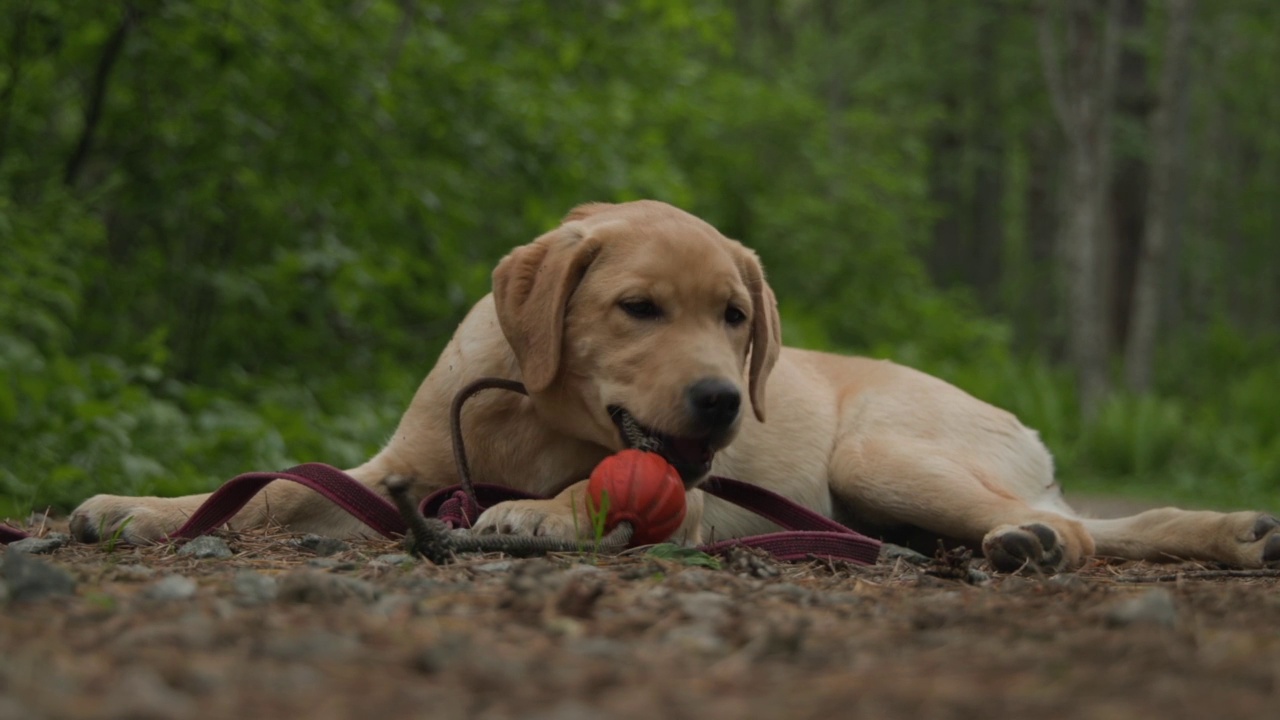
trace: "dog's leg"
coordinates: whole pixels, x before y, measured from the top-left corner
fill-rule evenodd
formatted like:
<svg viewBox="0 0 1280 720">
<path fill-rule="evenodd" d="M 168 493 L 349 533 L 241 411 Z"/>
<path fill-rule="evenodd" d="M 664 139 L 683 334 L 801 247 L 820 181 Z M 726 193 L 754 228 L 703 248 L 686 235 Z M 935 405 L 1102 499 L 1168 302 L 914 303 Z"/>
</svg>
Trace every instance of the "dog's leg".
<svg viewBox="0 0 1280 720">
<path fill-rule="evenodd" d="M 1268 514 L 1253 512 L 1225 513 L 1162 508 L 1147 511 L 1133 516 L 1114 519 L 1085 519 L 1083 523 L 1095 539 L 1098 554 L 1120 558 L 1162 561 L 1181 559 L 1214 561 L 1242 567 L 1257 567 L 1280 560 L 1280 519 Z"/>
<path fill-rule="evenodd" d="M 1037 498 L 1022 497 L 1013 488 L 1038 484 L 1013 482 L 999 476 L 995 467 L 984 466 L 970 454 L 971 465 L 956 459 L 954 449 L 915 439 L 879 438 L 875 441 L 850 442 L 835 449 L 831 467 L 831 488 L 837 499 L 857 514 L 886 525 L 904 525 L 967 543 L 980 544 L 988 560 L 1001 571 L 1015 571 L 1028 566 L 1048 573 L 1078 565 L 1095 550 L 1093 540 L 1084 525 L 1051 502 L 1035 502 Z M 1051 478 L 1043 478 L 1042 486 L 1051 493 Z"/>
<path fill-rule="evenodd" d="M 98 495 L 85 501 L 71 514 L 70 525 L 73 535 L 83 542 L 96 542 L 114 538 L 132 544 L 144 544 L 156 541 L 179 528 L 210 495 L 203 494 L 171 498 Z M 235 529 L 280 525 L 294 532 L 314 532 L 334 537 L 359 537 L 373 534 L 372 530 L 319 495 L 301 486 L 285 481 L 277 481 L 260 492 L 232 519 L 228 526 Z M 380 455 L 364 465 L 349 471 L 351 475 L 381 494 L 386 495 L 382 479 L 398 471 Z"/>
</svg>

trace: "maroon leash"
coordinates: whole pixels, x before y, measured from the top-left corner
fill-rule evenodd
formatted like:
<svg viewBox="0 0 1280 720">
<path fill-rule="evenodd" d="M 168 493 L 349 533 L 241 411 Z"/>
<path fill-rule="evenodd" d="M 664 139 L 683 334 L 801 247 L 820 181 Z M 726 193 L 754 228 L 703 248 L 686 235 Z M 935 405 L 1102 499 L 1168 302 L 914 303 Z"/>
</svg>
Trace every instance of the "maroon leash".
<svg viewBox="0 0 1280 720">
<path fill-rule="evenodd" d="M 752 511 L 784 528 L 781 532 L 731 539 L 700 546 L 705 553 L 722 554 L 735 547 L 759 548 L 780 560 L 802 560 L 819 557 L 873 565 L 878 557 L 881 543 L 766 489 L 729 478 L 711 477 L 700 488 L 709 494 Z M 321 495 L 388 539 L 405 535 L 409 528 L 397 508 L 372 489 L 340 470 L 321 463 L 307 463 L 276 472 L 250 472 L 235 477 L 213 492 L 181 527 L 169 535 L 169 539 L 188 539 L 200 536 L 228 522 L 256 494 L 275 479 L 296 482 Z M 438 519 L 451 528 L 469 528 L 487 507 L 505 501 L 540 497 L 500 485 L 472 482 L 461 432 L 461 409 L 464 402 L 482 389 L 497 388 L 524 393 L 524 387 L 515 381 L 487 378 L 473 383 L 458 393 L 451 407 L 453 449 L 461 483 L 436 491 L 422 500 L 417 511 L 424 517 Z M 22 531 L 0 524 L 0 545 L 26 537 Z"/>
<path fill-rule="evenodd" d="M 18 529 L 2 523 L 0 523 L 0 544 L 8 544 L 29 537 L 27 533 Z"/>
</svg>

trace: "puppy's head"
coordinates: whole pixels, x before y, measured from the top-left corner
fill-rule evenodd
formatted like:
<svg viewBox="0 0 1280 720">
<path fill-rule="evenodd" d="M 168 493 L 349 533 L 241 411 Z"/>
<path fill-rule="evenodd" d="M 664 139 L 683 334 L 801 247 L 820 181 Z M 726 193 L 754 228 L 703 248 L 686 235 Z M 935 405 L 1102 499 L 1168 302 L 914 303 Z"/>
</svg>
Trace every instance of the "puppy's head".
<svg viewBox="0 0 1280 720">
<path fill-rule="evenodd" d="M 677 469 L 689 487 L 707 476 L 714 454 L 734 439 L 746 412 L 764 421 L 764 386 L 781 348 L 776 302 L 755 255 L 696 217 L 660 202 L 586 205 L 572 211 L 559 228 L 510 253 L 494 271 L 494 294 L 499 323 L 516 356 L 525 383 L 547 422 L 563 431 L 611 449 L 634 447 L 661 452 Z"/>
</svg>

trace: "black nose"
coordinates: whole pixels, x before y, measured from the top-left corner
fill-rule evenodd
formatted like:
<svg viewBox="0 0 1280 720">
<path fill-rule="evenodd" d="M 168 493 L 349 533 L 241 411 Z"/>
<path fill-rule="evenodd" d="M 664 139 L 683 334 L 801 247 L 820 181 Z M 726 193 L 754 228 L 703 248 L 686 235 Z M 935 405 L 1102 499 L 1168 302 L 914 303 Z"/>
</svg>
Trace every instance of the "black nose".
<svg viewBox="0 0 1280 720">
<path fill-rule="evenodd" d="M 692 417 L 697 426 L 708 431 L 726 430 L 736 420 L 741 404 L 741 393 L 735 385 L 725 380 L 716 378 L 710 378 L 697 381 L 686 389 L 686 403 Z"/>
</svg>

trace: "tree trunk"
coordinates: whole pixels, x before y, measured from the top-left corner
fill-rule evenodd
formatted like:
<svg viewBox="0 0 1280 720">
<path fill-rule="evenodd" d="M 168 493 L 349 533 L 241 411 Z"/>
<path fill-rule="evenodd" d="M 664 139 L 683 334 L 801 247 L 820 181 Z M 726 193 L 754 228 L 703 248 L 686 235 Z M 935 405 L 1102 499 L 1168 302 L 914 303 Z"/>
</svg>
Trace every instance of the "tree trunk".
<svg viewBox="0 0 1280 720">
<path fill-rule="evenodd" d="M 1126 352 L 1132 312 L 1132 303 L 1138 259 L 1143 241 L 1147 197 L 1149 193 L 1149 167 L 1145 141 L 1154 104 L 1154 95 L 1149 78 L 1147 52 L 1142 40 L 1146 30 L 1147 0 L 1123 0 L 1121 38 L 1116 93 L 1116 126 L 1118 136 L 1141 137 L 1142 141 L 1131 140 L 1116 147 L 1114 170 L 1110 185 L 1110 251 L 1104 268 L 1105 286 L 1108 290 L 1109 340 L 1115 354 Z"/>
<path fill-rule="evenodd" d="M 1105 16 L 1095 0 L 1068 0 L 1057 5 L 1066 5 L 1066 51 L 1060 56 L 1057 49 L 1057 30 L 1047 3 L 1041 3 L 1039 15 L 1040 50 L 1051 101 L 1066 138 L 1067 148 L 1065 226 L 1061 235 L 1061 251 L 1067 278 L 1068 304 L 1068 350 L 1077 377 L 1079 402 L 1084 419 L 1092 420 L 1109 390 L 1106 302 L 1099 266 L 1106 235 L 1103 224 L 1111 159 L 1111 117 L 1119 54 L 1120 0 L 1107 0 Z"/>
<path fill-rule="evenodd" d="M 997 307 L 1005 243 L 1004 216 L 1006 156 L 1004 129 L 997 120 L 1001 111 L 998 84 L 990 81 L 1000 73 L 998 50 L 1004 29 L 1005 13 L 984 8 L 977 38 L 977 78 L 973 88 L 979 120 L 973 136 L 977 156 L 972 172 L 970 244 L 968 281 L 975 287 L 979 298 L 988 310 Z"/>
<path fill-rule="evenodd" d="M 1175 209 L 1173 198 L 1184 164 L 1183 159 L 1186 140 L 1186 121 L 1178 116 L 1186 112 L 1188 84 L 1188 61 L 1194 0 L 1168 0 L 1169 17 L 1158 106 L 1152 121 L 1152 178 L 1147 199 L 1145 231 L 1137 269 L 1130 325 L 1130 338 L 1125 356 L 1125 383 L 1134 392 L 1146 392 L 1152 385 L 1154 351 L 1166 265 L 1166 252 Z"/>
<path fill-rule="evenodd" d="M 1027 238 L 1030 270 L 1033 275 L 1040 275 L 1044 269 L 1053 267 L 1061 224 L 1062 176 L 1062 150 L 1058 135 L 1047 122 L 1037 122 L 1027 133 L 1026 144 L 1028 161 L 1026 191 L 1025 233 Z M 1062 295 L 1059 291 L 1060 278 L 1052 274 L 1048 277 L 1033 277 L 1026 284 L 1025 302 L 1015 302 L 1015 317 L 1019 318 L 1019 337 L 1030 337 L 1030 347 L 1045 354 L 1057 363 L 1064 360 Z"/>
</svg>

